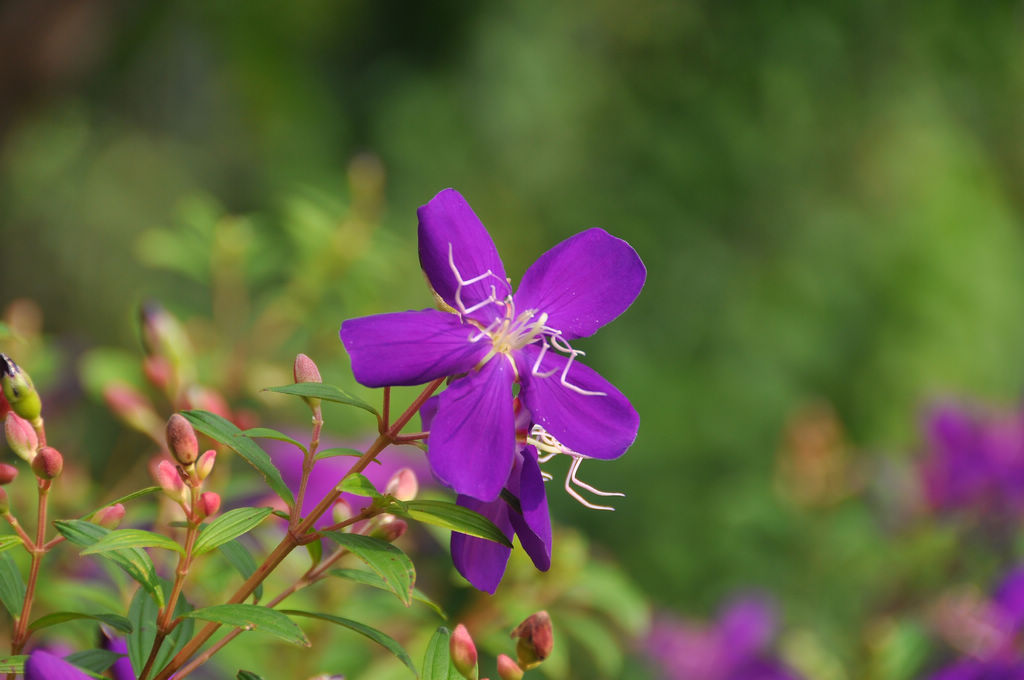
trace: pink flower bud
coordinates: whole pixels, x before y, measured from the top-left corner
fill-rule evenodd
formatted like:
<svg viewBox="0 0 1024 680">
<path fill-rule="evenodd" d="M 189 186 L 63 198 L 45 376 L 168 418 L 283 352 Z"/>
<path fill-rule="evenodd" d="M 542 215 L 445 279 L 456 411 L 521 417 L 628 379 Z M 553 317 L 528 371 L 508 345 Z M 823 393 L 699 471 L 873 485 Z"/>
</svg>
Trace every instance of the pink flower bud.
<svg viewBox="0 0 1024 680">
<path fill-rule="evenodd" d="M 225 398 L 218 392 L 210 388 L 194 385 L 187 390 L 186 398 L 191 408 L 205 410 L 229 420 L 233 420 L 230 408 Z"/>
<path fill-rule="evenodd" d="M 189 498 L 189 493 L 180 475 L 176 466 L 166 459 L 160 459 L 156 466 L 151 471 L 156 482 L 169 497 L 179 503 L 185 504 Z"/>
<path fill-rule="evenodd" d="M 332 516 L 334 523 L 339 523 L 344 522 L 352 518 L 355 514 L 350 504 L 343 498 L 339 498 L 335 503 L 332 509 Z"/>
<path fill-rule="evenodd" d="M 209 517 L 216 514 L 219 510 L 221 503 L 221 499 L 218 493 L 212 492 L 203 492 L 198 500 L 197 509 L 201 517 Z"/>
<path fill-rule="evenodd" d="M 30 423 L 13 412 L 9 412 L 5 418 L 4 425 L 5 435 L 9 446 L 16 454 L 27 462 L 31 462 L 36 455 L 38 444 L 38 438 L 34 428 Z"/>
<path fill-rule="evenodd" d="M 181 414 L 175 413 L 168 420 L 165 432 L 168 449 L 179 463 L 184 466 L 188 466 L 196 461 L 198 454 L 198 440 L 194 429 L 190 422 Z"/>
<path fill-rule="evenodd" d="M 113 529 L 117 527 L 125 515 L 125 508 L 123 504 L 118 503 L 101 509 L 94 515 L 92 521 L 96 524 L 109 529 Z"/>
<path fill-rule="evenodd" d="M 477 651 L 471 636 L 465 626 L 460 623 L 455 628 L 450 639 L 450 652 L 452 661 L 459 673 L 468 680 L 477 680 Z"/>
<path fill-rule="evenodd" d="M 525 670 L 529 670 L 537 666 L 548 657 L 553 647 L 553 634 L 550 617 L 546 611 L 539 611 L 526 619 L 511 633 L 510 637 L 519 639 L 516 648 L 519 666 Z"/>
<path fill-rule="evenodd" d="M 18 474 L 18 470 L 14 466 L 7 464 L 0 464 L 0 486 L 6 485 L 14 481 Z"/>
<path fill-rule="evenodd" d="M 148 398 L 126 383 L 115 383 L 107 386 L 103 392 L 104 399 L 111 412 L 123 422 L 134 429 L 156 437 L 162 428 L 162 422 Z"/>
<path fill-rule="evenodd" d="M 293 367 L 293 375 L 295 383 L 322 383 L 322 379 L 317 366 L 313 360 L 304 354 L 301 353 L 296 356 Z"/>
<path fill-rule="evenodd" d="M 389 480 L 387 484 L 385 493 L 389 494 L 400 501 L 410 501 L 414 500 L 418 492 L 418 481 L 415 473 L 412 469 L 405 467 L 396 471 Z"/>
<path fill-rule="evenodd" d="M 503 680 L 521 680 L 524 676 L 524 672 L 515 661 L 505 654 L 500 654 L 497 658 L 497 668 L 499 677 Z"/>
<path fill-rule="evenodd" d="M 31 462 L 32 469 L 36 476 L 44 480 L 49 480 L 57 477 L 61 474 L 63 466 L 63 457 L 55 448 L 48 446 L 41 447 Z"/>
<path fill-rule="evenodd" d="M 407 531 L 408 525 L 404 520 L 398 519 L 390 515 L 382 515 L 383 521 L 369 535 L 387 542 L 392 542 L 398 539 Z"/>
<path fill-rule="evenodd" d="M 213 469 L 216 457 L 216 451 L 211 449 L 204 452 L 199 458 L 196 464 L 196 473 L 200 481 L 205 480 Z"/>
<path fill-rule="evenodd" d="M 160 390 L 166 390 L 174 377 L 174 369 L 169 360 L 161 356 L 148 356 L 143 359 L 143 371 L 148 381 L 155 387 Z"/>
</svg>

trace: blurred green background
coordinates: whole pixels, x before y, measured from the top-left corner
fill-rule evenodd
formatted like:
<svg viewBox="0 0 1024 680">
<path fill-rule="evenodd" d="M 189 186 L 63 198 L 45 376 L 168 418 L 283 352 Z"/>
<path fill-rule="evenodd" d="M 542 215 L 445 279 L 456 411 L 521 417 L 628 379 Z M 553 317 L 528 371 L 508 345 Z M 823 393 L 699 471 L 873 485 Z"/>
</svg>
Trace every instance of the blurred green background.
<svg viewBox="0 0 1024 680">
<path fill-rule="evenodd" d="M 916 588 L 935 549 L 932 544 L 891 555 L 904 528 L 876 519 L 900 505 L 899 479 L 880 474 L 920 448 L 919 410 L 934 398 L 959 394 L 1011 405 L 1024 380 L 1024 144 L 1024 17 L 1020 3 L 756 2 L 332 2 L 78 2 L 15 0 L 0 9 L 0 307 L 25 296 L 42 306 L 45 331 L 74 353 L 100 345 L 136 350 L 135 309 L 140 300 L 154 296 L 184 318 L 211 318 L 221 357 L 269 335 L 253 320 L 266 299 L 298 309 L 257 352 L 263 363 L 285 371 L 297 350 L 321 361 L 326 379 L 351 386 L 337 329 L 343 317 L 431 305 L 415 256 L 415 209 L 446 185 L 459 188 L 491 231 L 514 280 L 544 250 L 582 228 L 600 225 L 633 244 L 649 268 L 648 286 L 631 310 L 584 345 L 588 362 L 631 397 L 643 420 L 637 444 L 618 462 L 583 466 L 583 478 L 599 487 L 626 491 L 615 513 L 588 512 L 552 487 L 553 512 L 560 522 L 580 527 L 622 563 L 656 603 L 704 615 L 736 588 L 761 587 L 778 596 L 788 624 L 811 631 L 842 662 L 858 657 L 865 620 Z M 810 427 L 840 452 L 834 489 L 800 500 L 800 474 L 784 463 Z M 244 399 L 273 380 L 273 372 L 240 377 L 234 393 Z M 102 462 L 113 436 L 93 433 L 90 454 Z"/>
</svg>

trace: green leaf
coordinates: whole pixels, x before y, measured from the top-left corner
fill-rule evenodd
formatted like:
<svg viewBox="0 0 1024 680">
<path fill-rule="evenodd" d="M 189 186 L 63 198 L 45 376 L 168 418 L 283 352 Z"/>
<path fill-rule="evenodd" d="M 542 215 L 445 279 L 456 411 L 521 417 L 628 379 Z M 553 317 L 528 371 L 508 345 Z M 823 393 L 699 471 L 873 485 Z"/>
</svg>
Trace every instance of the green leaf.
<svg viewBox="0 0 1024 680">
<path fill-rule="evenodd" d="M 450 653 L 450 642 L 451 632 L 448 628 L 440 626 L 430 640 L 423 659 L 421 680 L 458 680 L 462 677 L 452 663 Z"/>
<path fill-rule="evenodd" d="M 65 657 L 65 660 L 82 669 L 92 673 L 103 673 L 125 655 L 102 649 L 92 649 L 75 652 Z"/>
<path fill-rule="evenodd" d="M 301 629 L 285 615 L 278 611 L 263 606 L 246 604 L 222 604 L 195 610 L 185 615 L 189 617 L 240 628 L 262 630 L 294 644 L 310 647 L 311 644 Z"/>
<path fill-rule="evenodd" d="M 388 589 L 396 595 L 406 606 L 410 606 L 412 601 L 412 592 L 415 580 L 415 568 L 408 556 L 392 544 L 372 537 L 331 531 L 323 534 L 351 552 L 367 564 L 386 584 Z"/>
<path fill-rule="evenodd" d="M 0 673 L 8 673 L 22 674 L 24 669 L 24 664 L 28 658 L 27 654 L 0 658 Z"/>
<path fill-rule="evenodd" d="M 244 507 L 225 512 L 206 527 L 196 540 L 193 553 L 197 555 L 207 552 L 251 530 L 260 524 L 271 512 L 271 508 L 254 508 Z"/>
<path fill-rule="evenodd" d="M 425 500 L 406 501 L 404 509 L 400 506 L 389 508 L 389 512 L 403 517 L 438 526 L 469 535 L 493 541 L 510 548 L 511 543 L 497 526 L 487 518 L 469 509 L 445 501 Z"/>
<path fill-rule="evenodd" d="M 236 570 L 247 580 L 257 569 L 257 565 L 253 557 L 243 544 L 236 540 L 232 540 L 218 546 L 218 549 L 221 553 Z M 262 582 L 260 583 L 253 592 L 254 602 L 258 602 L 262 598 L 263 590 Z"/>
<path fill-rule="evenodd" d="M 398 642 L 384 633 L 364 624 L 348 619 L 327 614 L 307 612 L 298 610 L 281 610 L 281 613 L 293 616 L 300 616 L 318 619 L 336 624 L 353 630 L 376 642 L 392 653 L 418 677 L 416 669 L 411 659 Z"/>
<path fill-rule="evenodd" d="M 300 383 L 284 386 L 264 388 L 269 391 L 305 397 L 319 398 L 323 400 L 357 407 L 379 417 L 377 410 L 365 402 L 345 392 L 336 386 L 322 383 Z"/>
<path fill-rule="evenodd" d="M 20 545 L 22 545 L 22 540 L 16 535 L 5 535 L 0 537 L 0 553 Z"/>
<path fill-rule="evenodd" d="M 137 529 L 120 529 L 111 531 L 80 552 L 84 555 L 131 548 L 156 547 L 175 551 L 181 553 L 185 552 L 177 542 L 166 536 L 153 532 Z"/>
<path fill-rule="evenodd" d="M 254 442 L 245 436 L 234 424 L 218 415 L 202 410 L 182 411 L 182 413 L 197 430 L 234 450 L 260 473 L 272 489 L 290 505 L 294 505 L 294 497 L 282 478 L 280 472 L 273 464 L 268 454 Z"/>
<path fill-rule="evenodd" d="M 119 549 L 97 554 L 99 557 L 109 560 L 121 568 L 132 578 L 141 584 L 145 590 L 152 595 L 161 607 L 165 603 L 164 594 L 151 559 L 145 552 L 138 548 Z M 110 532 L 110 530 L 82 520 L 58 520 L 53 523 L 56 529 L 70 542 L 81 547 L 88 547 L 97 542 Z"/>
<path fill-rule="evenodd" d="M 390 592 L 388 585 L 378 574 L 360 569 L 351 569 L 340 568 L 329 570 L 329 574 L 344 579 Z M 429 606 L 443 619 L 448 618 L 442 607 L 417 588 L 412 590 L 412 598 Z"/>
<path fill-rule="evenodd" d="M 360 458 L 364 453 L 354 449 L 341 447 L 335 447 L 333 448 L 324 449 L 316 453 L 315 459 L 320 459 L 333 457 L 346 456 Z M 373 462 L 380 465 L 380 461 L 375 458 Z"/>
<path fill-rule="evenodd" d="M 146 592 L 139 590 L 135 594 L 129 607 L 128 618 L 133 626 L 133 631 L 127 637 L 128 655 L 136 675 L 140 674 L 148 658 L 156 638 L 157 630 L 157 619 L 160 609 L 154 601 Z M 161 645 L 154 662 L 154 668 L 161 668 L 178 653 L 192 636 L 195 624 L 192 619 L 185 619 L 170 632 Z M 174 608 L 174 617 L 184 616 L 193 608 L 183 597 L 179 597 Z"/>
<path fill-rule="evenodd" d="M 374 485 L 363 475 L 359 473 L 354 473 L 346 476 L 338 485 L 341 491 L 364 497 L 377 498 L 381 496 Z"/>
<path fill-rule="evenodd" d="M 241 435 L 252 438 L 266 438 L 290 443 L 306 453 L 307 449 L 299 442 L 286 434 L 270 428 L 258 427 L 241 431 Z"/>
<path fill-rule="evenodd" d="M 316 567 L 321 561 L 323 554 L 323 544 L 321 540 L 313 540 L 305 545 L 312 562 L 312 567 Z"/>
<path fill-rule="evenodd" d="M 131 622 L 126 618 L 117 614 L 109 613 L 92 614 L 66 611 L 67 612 L 57 612 L 45 615 L 35 620 L 29 625 L 28 630 L 33 631 L 73 620 L 87 619 L 99 621 L 105 623 L 118 631 L 126 634 L 131 633 L 133 628 Z"/>
<path fill-rule="evenodd" d="M 4 553 L 0 557 L 0 601 L 15 619 L 20 616 L 26 592 L 26 587 L 21 574 L 13 558 Z"/>
<path fill-rule="evenodd" d="M 150 486 L 133 492 L 109 502 L 79 519 L 89 520 L 101 510 L 107 507 L 121 503 L 125 503 L 136 498 L 161 490 L 160 486 Z"/>
<path fill-rule="evenodd" d="M 252 672 L 244 670 L 240 670 L 236 676 L 236 680 L 263 680 L 262 677 Z"/>
</svg>

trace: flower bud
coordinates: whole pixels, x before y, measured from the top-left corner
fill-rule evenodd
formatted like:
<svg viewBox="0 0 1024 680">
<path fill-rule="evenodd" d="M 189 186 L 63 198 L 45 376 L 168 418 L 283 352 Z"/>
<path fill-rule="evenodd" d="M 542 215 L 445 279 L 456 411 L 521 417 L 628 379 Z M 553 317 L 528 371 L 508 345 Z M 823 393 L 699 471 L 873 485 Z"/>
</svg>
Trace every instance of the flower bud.
<svg viewBox="0 0 1024 680">
<path fill-rule="evenodd" d="M 109 529 L 113 529 L 117 527 L 125 515 L 125 508 L 123 504 L 117 504 L 105 507 L 96 512 L 92 519 L 93 523 Z"/>
<path fill-rule="evenodd" d="M 200 481 L 206 480 L 213 468 L 216 457 L 216 451 L 211 449 L 204 452 L 199 458 L 196 464 L 196 473 Z"/>
<path fill-rule="evenodd" d="M 373 537 L 388 542 L 392 542 L 398 539 L 407 531 L 408 525 L 404 520 L 398 519 L 391 515 L 381 515 L 383 521 L 369 534 Z"/>
<path fill-rule="evenodd" d="M 332 518 L 335 523 L 342 523 L 352 518 L 355 514 L 350 504 L 343 498 L 339 498 L 335 503 L 332 509 Z"/>
<path fill-rule="evenodd" d="M 29 422 L 13 412 L 9 412 L 5 418 L 4 425 L 5 434 L 8 444 L 15 454 L 27 462 L 31 462 L 36 455 L 38 444 L 38 437 L 34 428 Z"/>
<path fill-rule="evenodd" d="M 296 356 L 293 367 L 293 376 L 295 384 L 302 383 L 322 383 L 322 379 L 317 366 L 313 360 L 304 354 L 301 353 Z"/>
<path fill-rule="evenodd" d="M 520 680 L 524 677 L 524 672 L 515 661 L 505 654 L 499 654 L 497 658 L 497 668 L 499 677 L 503 680 Z"/>
<path fill-rule="evenodd" d="M 148 398 L 126 383 L 113 383 L 104 388 L 103 393 L 104 399 L 108 407 L 115 416 L 134 429 L 152 436 L 158 436 L 163 424 Z"/>
<path fill-rule="evenodd" d="M 477 651 L 471 636 L 465 626 L 460 623 L 455 628 L 450 639 L 450 651 L 452 662 L 460 674 L 468 680 L 477 680 Z"/>
<path fill-rule="evenodd" d="M 229 420 L 233 420 L 231 410 L 226 400 L 220 393 L 213 389 L 197 385 L 193 385 L 188 388 L 185 396 L 190 408 L 205 410 Z"/>
<path fill-rule="evenodd" d="M 18 470 L 14 466 L 7 464 L 0 464 L 0 486 L 6 485 L 14 481 L 18 474 Z"/>
<path fill-rule="evenodd" d="M 196 461 L 198 454 L 198 440 L 194 429 L 190 422 L 181 414 L 175 413 L 168 420 L 165 432 L 168 449 L 180 464 L 187 467 Z"/>
<path fill-rule="evenodd" d="M 537 666 L 548 657 L 553 647 L 553 635 L 550 617 L 546 611 L 540 611 L 525 619 L 511 634 L 511 638 L 518 638 L 516 651 L 519 665 L 523 670 L 529 670 Z"/>
<path fill-rule="evenodd" d="M 12 410 L 21 417 L 29 421 L 35 421 L 40 418 L 41 410 L 41 401 L 30 377 L 12 360 L 5 354 L 0 353 L 0 383 L 4 395 Z"/>
<path fill-rule="evenodd" d="M 157 302 L 149 301 L 144 304 L 140 311 L 140 317 L 143 345 L 148 355 L 167 358 L 176 373 L 192 371 L 192 350 L 187 334 L 180 322 Z"/>
<path fill-rule="evenodd" d="M 31 462 L 32 469 L 36 476 L 44 480 L 50 480 L 56 478 L 61 474 L 63 466 L 63 457 L 55 448 L 48 446 L 41 447 Z"/>
<path fill-rule="evenodd" d="M 197 509 L 201 517 L 209 517 L 216 514 L 219 510 L 221 503 L 221 499 L 218 493 L 212 492 L 203 492 L 198 500 Z"/>
<path fill-rule="evenodd" d="M 410 501 L 414 500 L 418 492 L 418 482 L 416 474 L 411 468 L 406 467 L 398 470 L 392 475 L 387 484 L 385 492 L 400 501 Z"/>
<path fill-rule="evenodd" d="M 161 356 L 148 356 L 143 359 L 143 371 L 148 381 L 155 387 L 160 390 L 166 390 L 174 377 L 174 370 L 172 365 L 169 360 Z"/>
<path fill-rule="evenodd" d="M 186 504 L 190 498 L 189 491 L 181 477 L 176 466 L 166 459 L 161 459 L 151 470 L 155 481 L 161 488 L 167 496 L 179 503 Z"/>
</svg>

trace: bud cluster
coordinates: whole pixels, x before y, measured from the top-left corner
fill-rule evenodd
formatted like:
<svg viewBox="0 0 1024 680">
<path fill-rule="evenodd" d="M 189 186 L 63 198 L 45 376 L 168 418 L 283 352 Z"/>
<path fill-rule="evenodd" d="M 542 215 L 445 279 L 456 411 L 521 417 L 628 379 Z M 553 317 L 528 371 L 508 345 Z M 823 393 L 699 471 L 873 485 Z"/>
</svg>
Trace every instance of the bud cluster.
<svg viewBox="0 0 1024 680">
<path fill-rule="evenodd" d="M 4 417 L 4 435 L 8 445 L 15 454 L 31 465 L 33 472 L 40 480 L 49 481 L 60 475 L 63 468 L 63 457 L 54 447 L 42 445 L 46 438 L 41 442 L 40 437 L 43 430 L 43 420 L 41 416 L 41 401 L 29 375 L 8 356 L 0 352 L 0 381 L 4 399 L 11 409 Z M 5 485 L 14 480 L 18 473 L 16 468 L 7 464 L 0 464 L 0 485 Z"/>
<path fill-rule="evenodd" d="M 512 631 L 511 637 L 517 640 L 517 661 L 504 654 L 499 654 L 497 658 L 497 667 L 498 677 L 502 680 L 521 680 L 525 672 L 536 667 L 551 654 L 553 646 L 553 636 L 550 618 L 546 611 L 540 611 L 530 616 Z M 459 674 L 467 680 L 478 680 L 478 654 L 473 640 L 468 630 L 463 624 L 458 624 L 450 637 L 450 654 L 452 663 Z"/>
<path fill-rule="evenodd" d="M 210 449 L 199 455 L 198 437 L 191 423 L 182 415 L 175 413 L 167 421 L 165 432 L 167 448 L 174 460 L 160 459 L 150 468 L 153 478 L 167 496 L 182 507 L 190 521 L 198 521 L 218 513 L 222 499 L 217 493 L 201 490 L 201 485 L 213 470 L 216 458 L 216 450 Z"/>
</svg>

